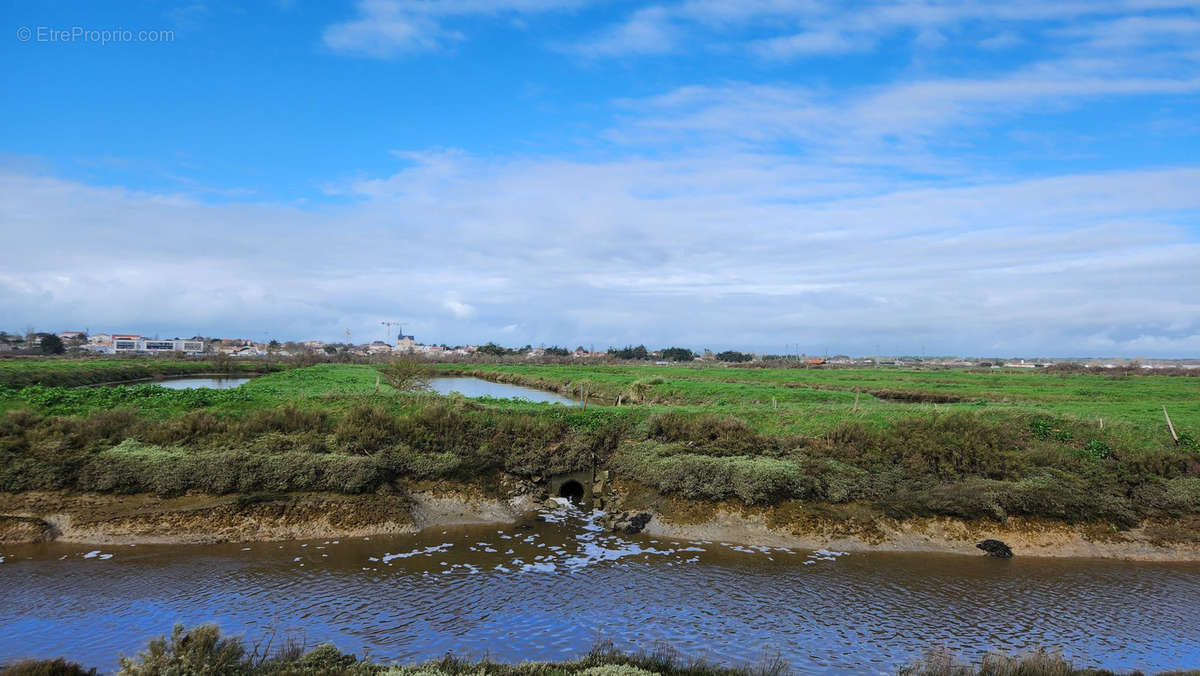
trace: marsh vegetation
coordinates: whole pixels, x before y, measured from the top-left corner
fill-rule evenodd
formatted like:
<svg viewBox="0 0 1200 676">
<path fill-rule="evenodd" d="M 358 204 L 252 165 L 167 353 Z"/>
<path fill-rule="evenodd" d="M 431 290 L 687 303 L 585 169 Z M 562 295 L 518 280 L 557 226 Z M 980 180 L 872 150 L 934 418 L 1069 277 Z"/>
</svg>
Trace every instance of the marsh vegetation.
<svg viewBox="0 0 1200 676">
<path fill-rule="evenodd" d="M 365 493 L 408 480 L 447 479 L 486 484 L 499 473 L 531 478 L 603 466 L 664 493 L 700 500 L 736 500 L 748 505 L 771 505 L 790 500 L 808 503 L 862 503 L 895 517 L 936 515 L 990 519 L 1024 515 L 1129 527 L 1146 518 L 1200 514 L 1200 451 L 1194 440 L 1200 413 L 1195 378 L 939 372 L 529 366 L 443 367 L 437 373 L 464 373 L 561 392 L 585 389 L 593 403 L 623 403 L 572 408 L 504 399 L 441 397 L 407 391 L 429 376 L 426 367 L 324 364 L 272 373 L 230 390 L 171 390 L 150 384 L 127 387 L 4 386 L 0 392 L 0 491 L 60 490 L 158 494 L 323 491 Z M 952 396 L 958 403 L 901 403 L 869 391 Z M 39 380 L 72 381 L 67 362 L 49 361 Z M 1165 401 L 1172 411 L 1182 441 L 1175 444 L 1156 415 Z M 24 380 L 37 373 L 24 361 Z M 91 375 L 93 366 L 80 361 L 78 368 Z"/>
</svg>

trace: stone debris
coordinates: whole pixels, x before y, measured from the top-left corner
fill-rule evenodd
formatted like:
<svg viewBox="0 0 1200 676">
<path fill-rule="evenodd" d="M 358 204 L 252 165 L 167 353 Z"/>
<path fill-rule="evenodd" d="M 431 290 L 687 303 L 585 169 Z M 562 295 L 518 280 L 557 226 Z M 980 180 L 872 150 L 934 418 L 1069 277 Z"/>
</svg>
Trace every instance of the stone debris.
<svg viewBox="0 0 1200 676">
<path fill-rule="evenodd" d="M 976 547 L 984 551 L 989 557 L 1004 558 L 1011 558 L 1013 555 L 1011 548 L 1002 541 L 994 539 L 986 539 L 981 542 L 977 543 Z"/>
<path fill-rule="evenodd" d="M 626 512 L 610 512 L 603 515 L 598 521 L 599 525 L 610 531 L 624 533 L 630 535 L 640 533 L 652 518 L 650 514 L 645 512 L 633 514 Z"/>
</svg>

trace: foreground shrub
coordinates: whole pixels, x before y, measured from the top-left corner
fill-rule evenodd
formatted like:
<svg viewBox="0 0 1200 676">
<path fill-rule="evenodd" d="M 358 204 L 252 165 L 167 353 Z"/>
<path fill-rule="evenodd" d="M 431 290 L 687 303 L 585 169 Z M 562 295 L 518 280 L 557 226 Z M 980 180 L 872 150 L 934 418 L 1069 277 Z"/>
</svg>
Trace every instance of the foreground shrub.
<svg viewBox="0 0 1200 676">
<path fill-rule="evenodd" d="M 0 666 L 0 673 L 4 676 L 98 676 L 99 672 L 95 668 L 87 669 L 76 663 L 60 658 L 49 660 L 24 660 Z"/>
</svg>

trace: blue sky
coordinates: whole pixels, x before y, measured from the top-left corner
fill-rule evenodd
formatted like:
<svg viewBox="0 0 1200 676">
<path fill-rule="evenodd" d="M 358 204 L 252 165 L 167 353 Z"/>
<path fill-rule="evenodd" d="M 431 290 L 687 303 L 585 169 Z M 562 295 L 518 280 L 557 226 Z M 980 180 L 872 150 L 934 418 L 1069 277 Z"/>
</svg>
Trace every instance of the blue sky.
<svg viewBox="0 0 1200 676">
<path fill-rule="evenodd" d="M 26 327 L 301 338 L 383 338 L 385 319 L 428 341 L 703 347 L 902 354 L 1200 356 L 1200 9 L 1193 0 L 1006 2 L 763 0 L 684 0 L 653 3 L 525 0 L 374 1 L 345 3 L 6 3 L 0 134 L 0 318 L 9 331 Z M 129 30 L 135 39 L 101 44 L 86 31 Z M 169 31 L 169 38 L 138 40 L 140 31 Z M 49 30 L 85 35 L 49 41 Z"/>
</svg>

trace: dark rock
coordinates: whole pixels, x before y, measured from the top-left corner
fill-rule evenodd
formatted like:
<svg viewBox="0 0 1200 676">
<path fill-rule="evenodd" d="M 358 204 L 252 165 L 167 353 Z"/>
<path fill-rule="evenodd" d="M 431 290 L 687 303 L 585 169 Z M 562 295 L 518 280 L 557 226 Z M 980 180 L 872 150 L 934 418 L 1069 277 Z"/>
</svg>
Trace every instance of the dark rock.
<svg viewBox="0 0 1200 676">
<path fill-rule="evenodd" d="M 1011 548 L 1001 541 L 994 539 L 986 539 L 975 546 L 984 551 L 988 556 L 1000 558 L 1011 558 L 1013 555 Z"/>
<path fill-rule="evenodd" d="M 639 513 L 629 518 L 622 529 L 624 533 L 631 535 L 639 533 L 642 531 L 651 519 L 650 513 Z"/>
</svg>

